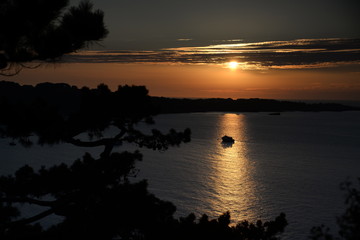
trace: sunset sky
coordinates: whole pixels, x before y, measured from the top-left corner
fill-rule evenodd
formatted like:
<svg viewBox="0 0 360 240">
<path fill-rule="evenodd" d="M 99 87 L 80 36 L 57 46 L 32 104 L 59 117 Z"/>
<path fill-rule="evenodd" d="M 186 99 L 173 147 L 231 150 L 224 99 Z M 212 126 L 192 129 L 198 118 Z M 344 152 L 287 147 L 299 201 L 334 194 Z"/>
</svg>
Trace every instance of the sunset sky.
<svg viewBox="0 0 360 240">
<path fill-rule="evenodd" d="M 179 97 L 210 97 L 300 99 L 315 99 L 360 100 L 360 14 L 360 0 L 306 0 L 300 1 L 278 0 L 269 1 L 257 0 L 252 1 L 234 0 L 93 0 L 95 7 L 103 10 L 105 14 L 105 22 L 110 32 L 109 36 L 100 44 L 63 58 L 63 63 L 53 66 L 46 66 L 33 70 L 24 70 L 19 75 L 6 80 L 13 80 L 26 84 L 34 84 L 45 81 L 56 82 L 66 82 L 73 85 L 94 87 L 100 83 L 104 82 L 114 89 L 120 84 L 146 85 L 153 96 Z M 79 1 L 70 1 L 73 5 Z"/>
</svg>

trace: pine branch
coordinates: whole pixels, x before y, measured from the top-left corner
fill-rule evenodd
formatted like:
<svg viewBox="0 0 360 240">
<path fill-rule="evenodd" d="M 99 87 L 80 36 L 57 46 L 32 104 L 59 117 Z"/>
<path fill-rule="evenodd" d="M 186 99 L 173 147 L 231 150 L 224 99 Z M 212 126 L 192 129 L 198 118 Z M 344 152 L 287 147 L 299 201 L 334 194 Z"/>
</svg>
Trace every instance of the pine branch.
<svg viewBox="0 0 360 240">
<path fill-rule="evenodd" d="M 0 202 L 11 203 L 25 203 L 34 204 L 40 206 L 49 206 L 49 207 L 53 206 L 56 201 L 47 201 L 39 200 L 31 198 L 25 197 L 6 197 L 4 198 L 0 198 Z"/>
<path fill-rule="evenodd" d="M 69 138 L 65 140 L 67 141 L 65 142 L 70 143 L 76 146 L 83 147 L 92 147 L 105 146 L 113 142 L 113 138 L 105 138 L 95 141 L 83 141 L 78 139 L 70 138 Z"/>
<path fill-rule="evenodd" d="M 112 151 L 114 146 L 118 143 L 121 142 L 121 138 L 126 134 L 127 130 L 125 127 L 122 127 L 120 133 L 115 136 L 116 137 L 110 138 L 105 138 L 95 141 L 90 141 L 92 142 L 87 141 L 83 141 L 79 139 L 70 138 L 66 139 L 66 142 L 81 147 L 92 147 L 105 146 L 104 150 L 101 154 L 102 157 L 109 157 Z"/>
<path fill-rule="evenodd" d="M 12 222 L 8 225 L 22 225 L 29 224 L 42 219 L 54 213 L 56 211 L 52 208 L 51 208 L 47 210 L 42 212 L 41 213 L 31 217 L 27 218 Z"/>
</svg>

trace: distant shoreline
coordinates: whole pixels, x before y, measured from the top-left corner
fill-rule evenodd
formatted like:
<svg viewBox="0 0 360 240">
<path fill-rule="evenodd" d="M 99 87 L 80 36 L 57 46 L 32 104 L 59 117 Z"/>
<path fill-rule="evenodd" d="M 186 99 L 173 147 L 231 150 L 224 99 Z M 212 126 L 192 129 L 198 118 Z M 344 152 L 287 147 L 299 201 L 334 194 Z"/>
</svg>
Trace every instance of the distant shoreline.
<svg viewBox="0 0 360 240">
<path fill-rule="evenodd" d="M 176 98 L 154 97 L 150 97 L 153 104 L 157 109 L 159 113 L 182 113 L 205 112 L 265 112 L 274 113 L 298 111 L 309 112 L 334 111 L 334 112 L 349 111 L 360 111 L 360 106 L 351 106 L 338 103 L 322 103 L 324 102 L 316 103 L 309 103 L 297 101 L 290 101 L 267 99 L 252 98 L 250 99 L 235 99 L 237 100 L 220 98 L 200 99 L 189 99 L 185 98 L 181 99 Z"/>
<path fill-rule="evenodd" d="M 337 103 L 314 101 L 298 101 L 280 100 L 253 98 L 247 99 L 213 98 L 199 99 L 182 98 L 152 97 L 150 95 L 149 100 L 156 114 L 173 113 L 215 112 L 266 112 L 275 113 L 295 111 L 313 112 L 328 111 L 360 111 L 360 106 L 353 106 Z M 42 83 L 35 86 L 23 85 L 14 82 L 4 81 L 0 81 L 0 101 L 19 102 L 28 103 L 33 100 L 41 98 L 49 104 L 54 106 L 63 113 L 70 113 L 80 107 L 83 90 L 77 87 L 62 83 Z M 109 92 L 110 95 L 115 92 Z"/>
</svg>

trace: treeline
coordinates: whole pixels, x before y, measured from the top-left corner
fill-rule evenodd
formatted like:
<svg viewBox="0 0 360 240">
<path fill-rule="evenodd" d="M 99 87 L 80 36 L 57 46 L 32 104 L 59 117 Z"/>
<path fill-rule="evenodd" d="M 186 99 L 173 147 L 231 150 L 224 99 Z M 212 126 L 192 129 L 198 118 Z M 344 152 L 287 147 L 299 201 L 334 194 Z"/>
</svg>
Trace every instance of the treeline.
<svg viewBox="0 0 360 240">
<path fill-rule="evenodd" d="M 152 100 L 155 106 L 157 106 L 162 113 L 174 113 L 197 112 L 275 112 L 298 111 L 343 111 L 360 110 L 360 108 L 334 103 L 310 103 L 264 99 L 255 98 L 247 99 L 238 99 L 234 100 L 229 98 L 227 99 L 218 98 L 202 99 L 181 99 L 157 97 L 153 97 Z"/>
<path fill-rule="evenodd" d="M 359 107 L 350 106 L 334 103 L 309 103 L 293 101 L 285 101 L 266 99 L 253 98 L 249 99 L 231 99 L 215 98 L 201 99 L 154 97 L 149 97 L 148 100 L 155 109 L 157 113 L 176 113 L 199 112 L 275 112 L 298 111 L 349 111 L 360 110 Z M 0 101 L 6 99 L 6 101 L 27 101 L 37 99 L 44 99 L 50 105 L 57 106 L 58 110 L 63 113 L 68 113 L 73 111 L 80 106 L 82 93 L 90 90 L 85 87 L 80 89 L 74 86 L 62 83 L 55 84 L 53 83 L 42 83 L 35 86 L 26 85 L 22 86 L 13 82 L 2 81 L 0 84 Z"/>
</svg>

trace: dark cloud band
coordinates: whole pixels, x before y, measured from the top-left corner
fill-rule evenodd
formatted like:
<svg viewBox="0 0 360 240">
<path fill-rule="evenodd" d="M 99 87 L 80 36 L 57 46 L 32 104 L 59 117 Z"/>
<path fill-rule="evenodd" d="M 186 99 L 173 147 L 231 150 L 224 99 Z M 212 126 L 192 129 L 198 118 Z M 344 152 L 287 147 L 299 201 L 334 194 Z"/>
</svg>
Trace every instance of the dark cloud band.
<svg viewBox="0 0 360 240">
<path fill-rule="evenodd" d="M 360 39 L 301 39 L 289 41 L 274 41 L 251 43 L 239 43 L 221 44 L 199 47 L 186 47 L 163 49 L 156 51 L 92 51 L 82 52 L 66 56 L 63 60 L 67 62 L 90 63 L 157 63 L 198 64 L 223 64 L 231 61 L 235 61 L 239 62 L 239 66 L 249 70 L 268 69 L 312 69 L 316 68 L 327 69 L 339 69 L 343 68 L 356 70 L 360 70 Z"/>
</svg>

